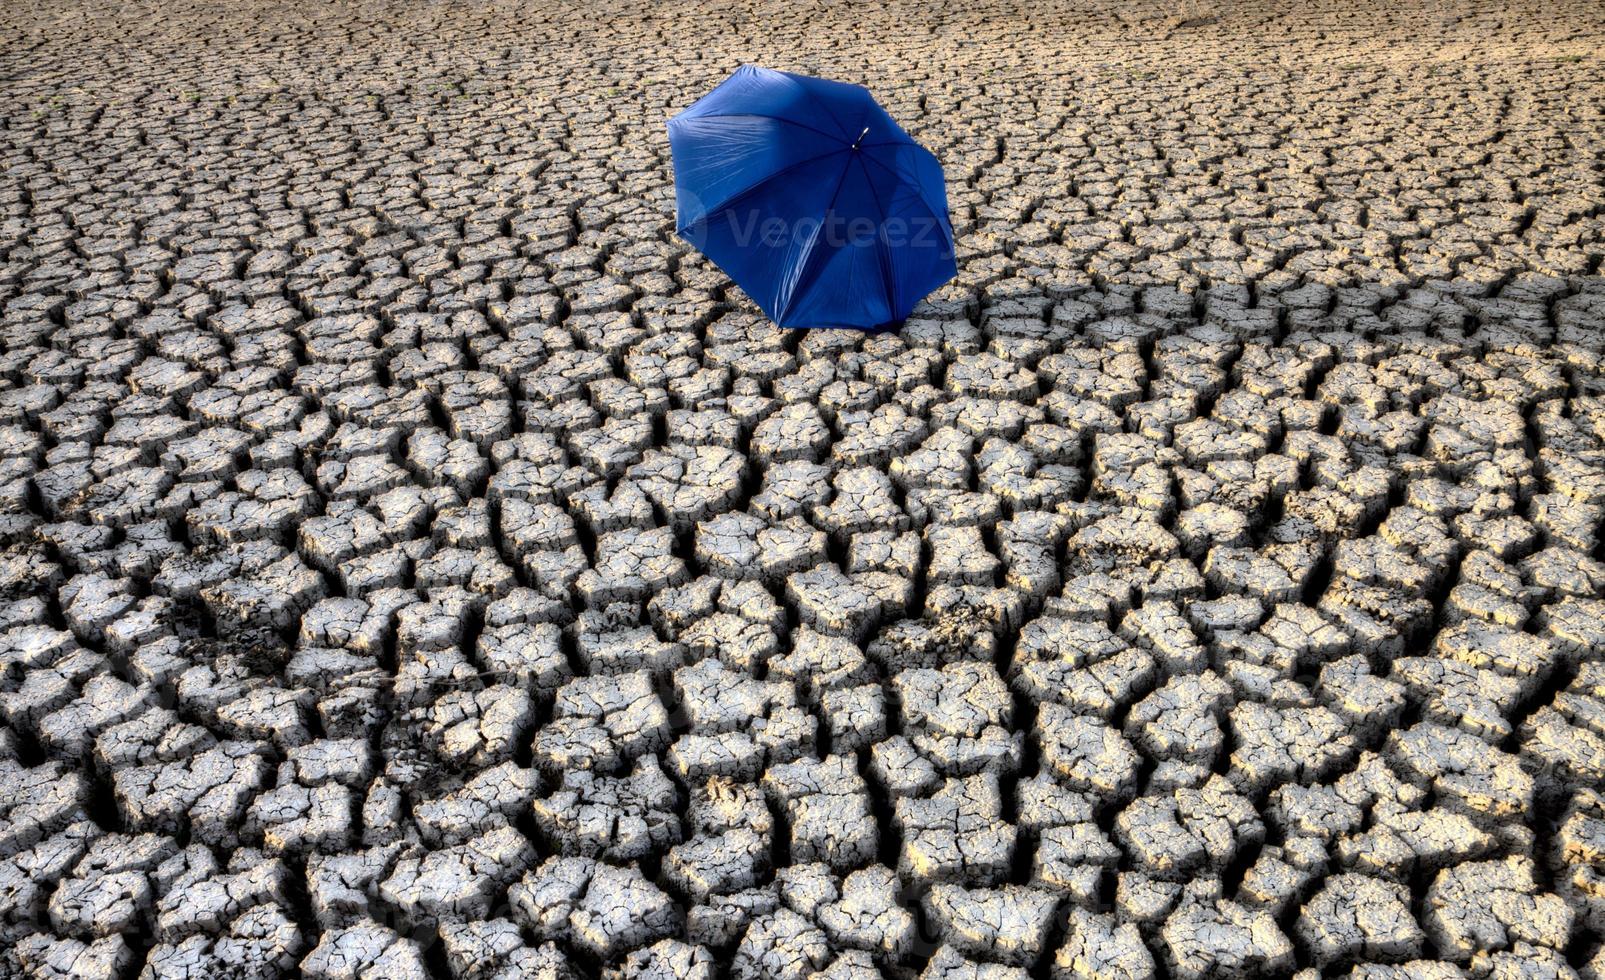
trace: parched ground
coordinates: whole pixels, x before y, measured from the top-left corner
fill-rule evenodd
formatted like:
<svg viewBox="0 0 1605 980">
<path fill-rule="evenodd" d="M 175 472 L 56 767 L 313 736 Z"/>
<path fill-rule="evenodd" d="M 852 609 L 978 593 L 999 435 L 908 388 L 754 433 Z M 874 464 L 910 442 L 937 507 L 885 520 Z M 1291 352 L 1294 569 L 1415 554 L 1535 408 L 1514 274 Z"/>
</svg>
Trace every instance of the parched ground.
<svg viewBox="0 0 1605 980">
<path fill-rule="evenodd" d="M 0 976 L 109 978 L 920 977 L 943 980 L 1352 975 L 1371 979 L 1605 976 L 1605 56 L 1605 19 L 1594 2 L 1115 4 L 940 2 L 87 4 L 0 7 Z M 744 61 L 862 82 L 947 166 L 960 273 L 894 334 L 777 332 L 717 270 L 675 240 L 664 120 Z"/>
</svg>

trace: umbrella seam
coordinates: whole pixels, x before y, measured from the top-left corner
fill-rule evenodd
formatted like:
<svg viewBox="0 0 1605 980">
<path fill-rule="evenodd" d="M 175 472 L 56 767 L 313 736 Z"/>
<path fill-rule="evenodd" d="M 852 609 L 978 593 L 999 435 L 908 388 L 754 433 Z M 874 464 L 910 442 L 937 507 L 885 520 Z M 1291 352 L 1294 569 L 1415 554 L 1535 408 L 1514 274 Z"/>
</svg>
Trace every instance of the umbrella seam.
<svg viewBox="0 0 1605 980">
<path fill-rule="evenodd" d="M 929 215 L 947 230 L 950 246 L 953 242 L 950 220 L 944 220 L 938 212 L 926 198 L 918 179 L 909 181 L 914 192 L 914 196 L 926 210 Z M 903 174 L 869 155 L 870 160 L 895 177 L 905 179 Z"/>
<path fill-rule="evenodd" d="M 794 287 L 788 291 L 786 303 L 781 307 L 778 322 L 785 319 L 798 292 L 802 291 L 811 269 L 814 257 L 814 250 L 811 246 Z M 815 230 L 813 240 L 816 244 L 820 234 L 834 207 L 850 167 L 844 166 L 833 194 L 821 218 L 820 227 Z"/>
<path fill-rule="evenodd" d="M 701 114 L 691 117 L 689 121 L 700 119 L 734 118 L 745 117 L 770 119 L 776 121 L 786 123 L 816 133 L 829 139 L 835 140 L 845 145 L 848 141 L 843 138 L 809 125 L 786 117 L 763 113 L 745 112 L 719 112 Z M 669 120 L 670 125 L 680 120 L 679 115 Z"/>
<path fill-rule="evenodd" d="M 792 73 L 782 71 L 778 73 L 793 83 L 813 102 L 827 115 L 843 134 L 840 138 L 845 142 L 847 129 L 842 126 L 841 122 L 827 104 L 820 99 L 809 87 L 802 82 L 800 78 Z"/>
<path fill-rule="evenodd" d="M 890 264 L 890 256 L 884 234 L 877 233 L 877 253 L 880 257 L 880 270 L 883 289 L 886 299 L 889 319 L 896 320 L 898 306 L 889 273 Z M 881 218 L 883 232 L 888 212 L 882 203 L 864 164 L 861 153 L 853 155 L 858 159 L 861 170 Z"/>
<path fill-rule="evenodd" d="M 743 198 L 755 192 L 766 183 L 807 164 L 821 160 L 836 154 L 848 152 L 844 149 L 833 150 L 790 164 L 763 177 L 742 189 L 715 206 L 704 211 L 703 215 L 684 225 L 677 227 L 676 232 L 682 234 L 728 209 Z"/>
</svg>

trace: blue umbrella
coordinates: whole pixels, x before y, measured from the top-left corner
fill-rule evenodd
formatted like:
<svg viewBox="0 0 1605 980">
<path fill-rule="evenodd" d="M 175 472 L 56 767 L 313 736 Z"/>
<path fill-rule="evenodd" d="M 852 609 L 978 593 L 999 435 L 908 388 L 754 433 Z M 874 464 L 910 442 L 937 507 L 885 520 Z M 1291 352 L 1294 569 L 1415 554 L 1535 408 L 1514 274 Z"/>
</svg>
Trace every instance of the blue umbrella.
<svg viewBox="0 0 1605 980">
<path fill-rule="evenodd" d="M 903 320 L 921 298 L 956 274 L 942 167 L 933 155 L 919 145 L 859 86 L 771 70 L 748 65 L 668 122 L 675 175 L 679 234 L 713 260 L 781 327 L 873 327 Z"/>
</svg>

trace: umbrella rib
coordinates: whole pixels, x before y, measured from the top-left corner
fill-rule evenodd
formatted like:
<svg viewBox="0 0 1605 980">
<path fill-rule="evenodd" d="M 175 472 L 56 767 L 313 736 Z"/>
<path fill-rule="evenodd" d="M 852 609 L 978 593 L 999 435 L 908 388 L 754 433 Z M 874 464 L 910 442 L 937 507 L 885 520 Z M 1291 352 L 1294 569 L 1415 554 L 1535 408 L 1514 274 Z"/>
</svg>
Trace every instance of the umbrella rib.
<svg viewBox="0 0 1605 980">
<path fill-rule="evenodd" d="M 724 113 L 707 113 L 693 118 L 696 119 L 737 118 L 743 117 L 762 118 L 785 123 L 817 134 L 846 145 L 846 140 L 839 136 L 789 118 L 765 113 L 745 112 L 726 112 Z"/>
<path fill-rule="evenodd" d="M 847 151 L 840 149 L 828 151 L 793 163 L 785 167 L 766 175 L 743 188 L 686 225 L 677 228 L 677 232 L 683 233 L 687 230 L 705 222 L 728 209 L 745 197 L 753 193 L 766 183 L 802 166 Z"/>
<path fill-rule="evenodd" d="M 829 106 L 825 103 L 806 85 L 797 77 L 788 72 L 779 72 L 786 78 L 803 91 L 806 96 L 826 114 L 844 135 L 846 130 Z"/>
<path fill-rule="evenodd" d="M 914 190 L 914 196 L 930 216 L 934 220 L 940 225 L 945 224 L 935 210 L 924 197 L 923 191 L 919 186 L 918 181 L 909 181 Z M 870 155 L 865 155 L 870 160 L 894 176 L 902 180 L 905 176 Z M 951 229 L 949 233 L 951 239 Z"/>
<path fill-rule="evenodd" d="M 865 166 L 862 161 L 862 154 L 855 154 L 877 209 L 881 214 L 882 227 L 877 234 L 877 251 L 881 258 L 880 269 L 883 288 L 887 304 L 889 317 L 895 318 L 897 306 L 890 276 L 890 255 L 884 233 L 884 223 L 887 217 L 887 211 L 882 203 Z"/>
<path fill-rule="evenodd" d="M 779 312 L 777 322 L 784 319 L 791 307 L 795 296 L 804 289 L 808 275 L 814 265 L 815 251 L 810 249 L 803 268 L 799 273 L 795 286 L 789 291 L 786 302 Z M 814 240 L 816 244 L 833 209 L 845 180 L 849 167 L 844 166 L 840 177 L 822 217 L 819 228 L 815 230 Z"/>
</svg>

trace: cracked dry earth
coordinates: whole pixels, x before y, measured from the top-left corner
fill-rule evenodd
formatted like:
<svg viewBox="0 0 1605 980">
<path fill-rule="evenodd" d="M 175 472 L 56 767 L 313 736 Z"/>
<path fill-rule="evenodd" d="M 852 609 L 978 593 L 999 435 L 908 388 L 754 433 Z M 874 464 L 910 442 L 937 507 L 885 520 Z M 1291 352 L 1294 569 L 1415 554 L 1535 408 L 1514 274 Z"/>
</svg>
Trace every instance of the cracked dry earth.
<svg viewBox="0 0 1605 980">
<path fill-rule="evenodd" d="M 656 7 L 355 2 L 314 6 L 6 5 L 0 66 L 0 976 L 40 978 L 805 978 L 1597 977 L 1605 974 L 1605 255 L 1602 21 L 1591 3 L 1135 7 L 1020 5 L 690 3 Z M 675 240 L 664 119 L 745 60 L 864 82 L 946 164 L 961 272 L 895 333 L 780 333 L 710 264 Z"/>
</svg>

